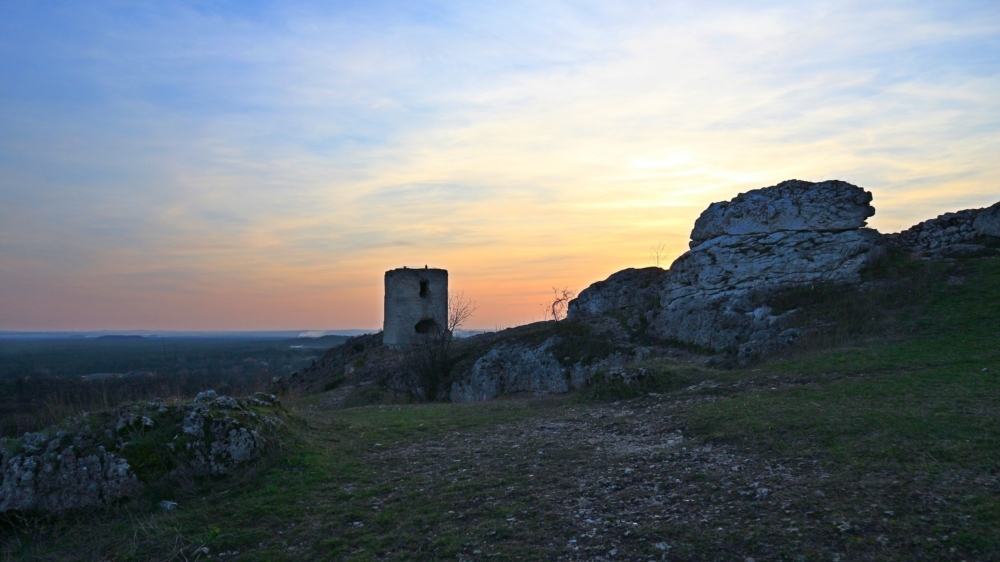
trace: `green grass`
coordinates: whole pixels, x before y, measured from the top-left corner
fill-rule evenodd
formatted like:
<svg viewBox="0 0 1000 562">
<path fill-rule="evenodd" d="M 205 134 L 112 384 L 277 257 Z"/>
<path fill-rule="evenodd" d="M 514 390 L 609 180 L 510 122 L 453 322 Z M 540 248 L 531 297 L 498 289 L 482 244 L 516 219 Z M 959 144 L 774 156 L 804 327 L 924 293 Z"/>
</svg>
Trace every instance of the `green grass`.
<svg viewBox="0 0 1000 562">
<path fill-rule="evenodd" d="M 990 259 L 959 263 L 965 280 L 959 284 L 940 283 L 929 292 L 910 328 L 917 335 L 905 340 L 870 340 L 864 345 L 816 352 L 762 365 L 757 373 L 772 380 L 776 389 L 723 396 L 689 411 L 690 427 L 705 440 L 731 443 L 779 458 L 818 458 L 835 475 L 829 485 L 851 489 L 867 479 L 904 481 L 897 494 L 923 493 L 956 481 L 974 481 L 998 474 L 1000 464 L 1000 260 Z M 927 527 L 927 521 L 949 522 L 957 530 L 953 542 L 958 546 L 996 554 L 1000 544 L 1000 500 L 988 489 L 975 484 L 964 490 L 961 502 L 945 502 L 938 513 L 915 511 L 908 516 L 913 528 Z"/>
<path fill-rule="evenodd" d="M 297 436 L 254 474 L 233 480 L 202 481 L 184 497 L 174 497 L 182 506 L 170 514 L 156 510 L 152 497 L 85 518 L 69 517 L 43 521 L 32 519 L 6 522 L 4 555 L 17 559 L 59 560 L 82 559 L 147 560 L 167 558 L 182 551 L 190 560 L 196 549 L 206 545 L 212 553 L 253 550 L 252 560 L 291 560 L 341 558 L 368 560 L 377 552 L 398 554 L 393 559 L 437 559 L 453 555 L 462 544 L 469 542 L 467 523 L 472 517 L 481 536 L 500 541 L 496 534 L 511 513 L 538 509 L 531 497 L 509 502 L 502 507 L 469 508 L 468 498 L 493 494 L 500 497 L 516 475 L 501 475 L 486 481 L 472 479 L 442 487 L 435 485 L 436 474 L 412 474 L 390 484 L 377 477 L 384 468 L 358 460 L 371 450 L 430 439 L 448 432 L 472 430 L 540 414 L 550 408 L 546 403 L 516 401 L 474 406 L 443 404 L 367 407 L 343 410 L 312 418 L 296 432 Z M 373 499 L 394 498 L 377 511 L 372 508 Z"/>
<path fill-rule="evenodd" d="M 960 284 L 940 284 L 931 291 L 913 328 L 919 335 L 904 341 L 869 341 L 867 345 L 819 352 L 765 364 L 759 368 L 773 376 L 809 383 L 781 390 L 724 397 L 692 413 L 696 429 L 713 438 L 744 442 L 773 449 L 778 454 L 810 454 L 821 451 L 838 462 L 862 466 L 902 463 L 908 465 L 953 464 L 957 466 L 996 467 L 1000 461 L 1000 337 L 1000 260 L 988 259 L 962 263 L 965 280 Z"/>
</svg>

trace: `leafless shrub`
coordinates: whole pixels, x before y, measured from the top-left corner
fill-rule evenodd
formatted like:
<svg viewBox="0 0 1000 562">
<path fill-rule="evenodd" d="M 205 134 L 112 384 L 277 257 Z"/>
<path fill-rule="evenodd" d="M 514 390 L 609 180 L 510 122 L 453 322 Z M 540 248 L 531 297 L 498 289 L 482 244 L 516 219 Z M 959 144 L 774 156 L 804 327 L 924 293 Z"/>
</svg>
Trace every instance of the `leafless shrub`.
<svg viewBox="0 0 1000 562">
<path fill-rule="evenodd" d="M 401 384 L 406 392 L 419 401 L 433 401 L 447 397 L 451 387 L 452 350 L 453 334 L 465 324 L 477 308 L 475 301 L 467 298 L 462 291 L 449 296 L 447 327 L 440 327 L 424 335 L 422 339 L 408 350 L 401 366 Z"/>
<path fill-rule="evenodd" d="M 650 246 L 649 251 L 650 258 L 654 266 L 660 267 L 665 259 L 665 246 L 663 242 L 659 242 L 658 244 Z"/>
<path fill-rule="evenodd" d="M 566 287 L 559 289 L 552 287 L 554 297 L 552 302 L 546 308 L 545 315 L 547 319 L 557 321 L 565 319 L 569 302 L 576 296 L 575 292 Z"/>
<path fill-rule="evenodd" d="M 478 307 L 474 301 L 465 297 L 464 292 L 449 295 L 448 304 L 448 331 L 452 333 L 465 325 L 468 320 Z"/>
</svg>

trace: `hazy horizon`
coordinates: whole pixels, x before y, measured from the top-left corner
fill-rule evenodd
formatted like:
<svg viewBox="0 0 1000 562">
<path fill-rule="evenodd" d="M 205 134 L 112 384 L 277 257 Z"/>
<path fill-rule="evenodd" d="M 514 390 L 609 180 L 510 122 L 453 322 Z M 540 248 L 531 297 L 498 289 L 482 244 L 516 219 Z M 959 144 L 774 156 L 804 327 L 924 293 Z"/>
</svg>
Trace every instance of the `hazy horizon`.
<svg viewBox="0 0 1000 562">
<path fill-rule="evenodd" d="M 0 339 L 21 339 L 94 338 L 104 336 L 133 336 L 175 338 L 202 337 L 295 338 L 321 338 L 327 336 L 352 336 L 372 334 L 382 331 L 382 327 L 376 328 L 364 328 L 329 330 L 160 330 L 126 329 L 88 330 L 78 331 L 66 330 L 30 331 L 0 330 Z M 455 331 L 459 336 L 495 331 L 501 327 L 491 328 L 461 328 Z"/>
<path fill-rule="evenodd" d="M 125 329 L 89 330 L 79 331 L 67 330 L 29 331 L 0 330 L 0 339 L 14 339 L 38 337 L 44 338 L 67 337 L 80 338 L 78 337 L 90 338 L 104 336 L 178 337 L 201 336 L 205 337 L 239 335 L 262 337 L 315 338 L 327 336 L 350 336 L 379 332 L 382 328 L 374 329 L 314 330 L 159 330 Z"/>
<path fill-rule="evenodd" d="M 993 2 L 751 2 L 512 2 L 476 5 L 458 2 L 240 2 L 124 4 L 102 0 L 84 3 L 0 3 L 0 331 L 112 331 L 122 326 L 171 331 L 295 330 L 298 326 L 382 326 L 383 272 L 406 265 L 448 268 L 451 288 L 478 302 L 469 326 L 507 327 L 541 319 L 554 287 L 578 291 L 620 269 L 652 265 L 648 248 L 663 243 L 668 263 L 685 251 L 693 221 L 708 204 L 788 179 L 849 181 L 873 192 L 877 213 L 868 224 L 886 233 L 944 213 L 1000 201 L 1000 4 Z"/>
</svg>

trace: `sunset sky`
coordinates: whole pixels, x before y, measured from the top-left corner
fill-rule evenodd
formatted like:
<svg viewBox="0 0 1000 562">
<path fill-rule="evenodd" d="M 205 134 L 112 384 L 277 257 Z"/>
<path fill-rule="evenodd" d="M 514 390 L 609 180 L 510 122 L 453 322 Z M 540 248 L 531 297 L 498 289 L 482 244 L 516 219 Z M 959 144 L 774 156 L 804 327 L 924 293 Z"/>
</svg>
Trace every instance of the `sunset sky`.
<svg viewBox="0 0 1000 562">
<path fill-rule="evenodd" d="M 59 2 L 0 0 L 0 330 L 236 330 L 380 328 L 384 271 L 405 265 L 447 268 L 452 287 L 479 303 L 469 328 L 507 327 L 539 319 L 554 286 L 580 290 L 622 268 L 651 266 L 650 247 L 663 243 L 669 262 L 685 250 L 693 221 L 708 204 L 788 179 L 849 181 L 873 192 L 877 213 L 868 224 L 886 233 L 943 213 L 1000 201 L 1000 2 L 378 2 Z"/>
</svg>

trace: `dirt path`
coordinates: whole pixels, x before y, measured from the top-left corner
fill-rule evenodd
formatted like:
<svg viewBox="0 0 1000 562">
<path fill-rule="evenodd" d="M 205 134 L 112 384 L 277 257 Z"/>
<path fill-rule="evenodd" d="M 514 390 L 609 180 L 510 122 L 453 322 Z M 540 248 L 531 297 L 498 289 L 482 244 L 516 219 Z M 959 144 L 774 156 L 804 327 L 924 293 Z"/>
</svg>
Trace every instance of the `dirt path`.
<svg viewBox="0 0 1000 562">
<path fill-rule="evenodd" d="M 972 483 L 969 475 L 936 476 L 933 487 L 919 477 L 904 478 L 882 474 L 828 474 L 818 459 L 774 459 L 732 446 L 706 443 L 685 435 L 684 411 L 694 403 L 711 397 L 686 400 L 643 400 L 612 404 L 563 407 L 544 417 L 495 427 L 487 431 L 459 432 L 395 449 L 371 451 L 371 461 L 384 467 L 383 481 L 402 480 L 403 475 L 424 474 L 429 485 L 465 486 L 468 495 L 463 506 L 451 513 L 456 524 L 468 526 L 470 539 L 459 559 L 501 556 L 510 545 L 526 546 L 551 559 L 624 560 L 674 559 L 795 560 L 974 559 L 948 541 L 961 529 L 962 521 L 939 509 Z M 506 529 L 487 531 L 485 512 L 507 506 Z M 481 493 L 475 484 L 499 480 L 504 483 Z"/>
</svg>

